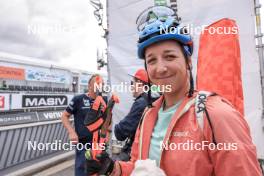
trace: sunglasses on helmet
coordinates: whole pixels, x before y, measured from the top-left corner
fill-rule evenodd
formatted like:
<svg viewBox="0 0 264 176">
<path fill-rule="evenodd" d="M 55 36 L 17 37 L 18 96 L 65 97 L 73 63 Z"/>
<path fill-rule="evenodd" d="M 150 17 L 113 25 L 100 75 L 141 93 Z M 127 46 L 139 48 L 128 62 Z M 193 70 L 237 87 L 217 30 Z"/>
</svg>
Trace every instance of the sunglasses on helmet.
<svg viewBox="0 0 264 176">
<path fill-rule="evenodd" d="M 176 16 L 174 10 L 166 6 L 152 6 L 142 12 L 141 12 L 136 21 L 138 31 L 142 31 L 146 25 L 147 25 L 159 19 L 160 20 L 166 20 L 169 16 L 172 17 Z"/>
</svg>

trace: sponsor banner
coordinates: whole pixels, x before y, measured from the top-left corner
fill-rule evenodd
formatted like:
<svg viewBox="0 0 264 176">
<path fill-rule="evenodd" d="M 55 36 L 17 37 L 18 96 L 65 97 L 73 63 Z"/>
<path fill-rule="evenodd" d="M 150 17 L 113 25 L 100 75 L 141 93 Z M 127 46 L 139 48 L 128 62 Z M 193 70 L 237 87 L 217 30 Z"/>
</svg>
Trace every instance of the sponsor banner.
<svg viewBox="0 0 264 176">
<path fill-rule="evenodd" d="M 30 112 L 26 113 L 10 114 L 4 115 L 0 115 L 0 126 L 12 125 L 19 124 L 34 122 L 37 122 L 38 120 L 36 113 L 37 112 Z"/>
<path fill-rule="evenodd" d="M 38 112 L 39 120 L 42 121 L 53 120 L 57 120 L 61 119 L 61 118 L 63 111 L 46 111 L 48 112 L 44 111 L 46 112 Z"/>
<path fill-rule="evenodd" d="M 12 94 L 11 101 L 12 99 L 11 108 L 12 109 L 18 109 L 31 108 L 35 108 L 42 107 L 40 108 L 51 107 L 66 107 L 70 101 L 73 97 L 73 95 L 65 95 L 60 94 L 54 95 L 43 95 L 19 94 Z"/>
<path fill-rule="evenodd" d="M 91 75 L 86 75 L 82 74 L 80 77 L 80 85 L 88 85 L 88 80 L 90 79 Z"/>
<path fill-rule="evenodd" d="M 7 94 L 0 94 L 0 111 L 3 111 L 11 109 L 10 108 L 10 105 L 9 98 L 10 100 L 9 96 L 11 95 Z"/>
<path fill-rule="evenodd" d="M 10 114 L 0 115 L 0 126 L 14 125 L 21 124 L 37 122 L 46 121 L 56 120 L 60 120 L 63 112 L 62 110 L 60 111 L 50 111 L 34 112 L 20 113 L 14 114 Z"/>
<path fill-rule="evenodd" d="M 67 96 L 63 95 L 22 95 L 22 108 L 40 107 L 50 107 L 57 106 L 55 107 L 62 106 L 67 106 L 68 104 L 68 100 Z"/>
<path fill-rule="evenodd" d="M 64 74 L 60 73 L 51 72 L 48 70 L 42 70 L 26 69 L 26 80 L 31 81 L 35 81 L 48 82 L 61 83 L 68 84 L 70 82 L 68 78 Z"/>
<path fill-rule="evenodd" d="M 24 69 L 16 68 L 12 67 L 0 66 L 0 78 L 12 79 L 21 80 L 25 80 L 25 71 Z"/>
</svg>

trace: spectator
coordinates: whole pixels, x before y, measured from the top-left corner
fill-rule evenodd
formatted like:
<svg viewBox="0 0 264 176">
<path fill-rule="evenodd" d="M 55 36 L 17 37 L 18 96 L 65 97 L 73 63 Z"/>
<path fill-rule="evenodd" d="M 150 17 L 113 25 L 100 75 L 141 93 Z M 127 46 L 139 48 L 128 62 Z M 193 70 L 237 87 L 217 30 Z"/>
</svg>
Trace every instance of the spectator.
<svg viewBox="0 0 264 176">
<path fill-rule="evenodd" d="M 94 101 L 96 97 L 96 91 L 94 90 L 94 86 L 96 77 L 101 75 L 96 74 L 94 75 L 92 75 L 92 76 L 88 82 L 88 92 L 74 97 L 66 109 L 63 113 L 62 118 L 62 122 L 64 126 L 67 130 L 69 135 L 70 140 L 74 143 L 82 143 L 83 145 L 92 144 L 92 133 L 86 128 L 84 124 L 84 120 L 85 116 L 91 108 Z M 84 171 L 85 157 L 85 149 L 81 150 L 76 149 L 75 170 L 75 176 L 86 176 L 87 174 L 86 175 Z M 71 115 L 74 115 L 74 122 L 75 130 L 71 125 L 69 119 Z"/>
<path fill-rule="evenodd" d="M 130 159 L 130 153 L 132 144 L 134 140 L 135 132 L 142 114 L 148 103 L 147 102 L 147 95 L 143 90 L 143 86 L 148 84 L 148 76 L 145 70 L 143 69 L 139 69 L 135 74 L 133 77 L 133 81 L 131 81 L 132 90 L 133 96 L 135 99 L 133 104 L 129 112 L 119 123 L 115 125 L 114 130 L 115 135 L 118 141 L 125 141 L 126 139 L 126 142 L 120 153 L 117 157 L 116 159 L 118 160 L 127 161 Z"/>
</svg>

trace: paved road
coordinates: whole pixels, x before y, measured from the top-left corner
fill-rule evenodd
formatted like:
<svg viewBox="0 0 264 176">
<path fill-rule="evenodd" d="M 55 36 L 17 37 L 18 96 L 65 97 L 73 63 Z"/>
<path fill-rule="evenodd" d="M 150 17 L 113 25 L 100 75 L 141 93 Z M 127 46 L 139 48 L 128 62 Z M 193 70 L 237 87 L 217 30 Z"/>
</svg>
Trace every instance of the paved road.
<svg viewBox="0 0 264 176">
<path fill-rule="evenodd" d="M 50 168 L 36 174 L 33 175 L 36 176 L 74 176 L 74 160 L 69 160 L 54 166 Z"/>
<path fill-rule="evenodd" d="M 72 166 L 68 168 L 58 172 L 52 175 L 55 176 L 74 176 L 74 166 Z"/>
</svg>

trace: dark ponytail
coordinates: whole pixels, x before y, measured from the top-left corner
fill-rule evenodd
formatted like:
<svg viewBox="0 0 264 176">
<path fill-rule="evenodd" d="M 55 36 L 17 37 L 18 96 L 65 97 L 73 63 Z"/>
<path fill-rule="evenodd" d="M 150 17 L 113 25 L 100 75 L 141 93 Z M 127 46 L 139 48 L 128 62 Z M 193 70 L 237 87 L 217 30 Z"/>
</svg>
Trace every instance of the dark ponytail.
<svg viewBox="0 0 264 176">
<path fill-rule="evenodd" d="M 188 96 L 189 98 L 193 96 L 194 90 L 194 82 L 192 73 L 192 69 L 189 63 L 189 59 L 191 58 L 188 57 L 188 53 L 187 55 L 185 48 L 184 50 L 184 45 L 181 45 L 181 48 L 184 55 L 185 60 L 187 67 L 188 71 L 189 69 L 190 79 L 190 88 L 188 94 Z"/>
<path fill-rule="evenodd" d="M 148 77 L 148 88 L 149 88 L 147 93 L 147 97 L 148 107 L 151 108 L 153 107 L 152 102 L 153 104 L 152 99 L 153 101 L 151 94 L 151 86 L 150 79 L 148 73 L 148 71 L 147 73 Z M 144 62 L 145 70 L 147 71 L 147 67 L 146 62 L 145 60 Z"/>
</svg>

